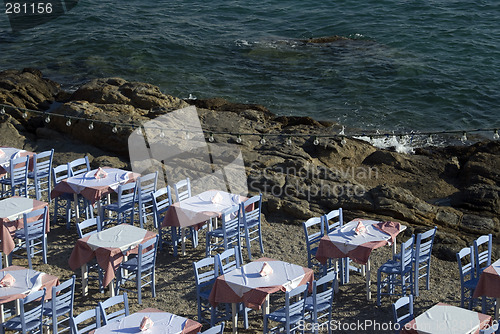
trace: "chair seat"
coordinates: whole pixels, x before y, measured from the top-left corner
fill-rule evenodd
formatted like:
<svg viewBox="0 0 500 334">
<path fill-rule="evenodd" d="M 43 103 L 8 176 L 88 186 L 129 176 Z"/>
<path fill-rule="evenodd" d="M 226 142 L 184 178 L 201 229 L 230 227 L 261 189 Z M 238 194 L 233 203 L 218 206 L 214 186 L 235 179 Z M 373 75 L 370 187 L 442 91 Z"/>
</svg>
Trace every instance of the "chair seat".
<svg viewBox="0 0 500 334">
<path fill-rule="evenodd" d="M 52 304 L 50 303 L 45 303 L 44 305 L 44 309 L 43 314 L 47 316 L 52 316 L 53 311 L 52 308 Z M 70 312 L 71 311 L 71 307 L 70 306 L 66 306 L 57 310 L 57 314 L 60 315 L 62 315 Z M 57 305 L 56 306 L 57 308 Z"/>
<path fill-rule="evenodd" d="M 463 285 L 467 288 L 470 289 L 475 289 L 478 283 L 479 279 L 480 278 L 476 278 L 469 280 L 465 281 Z"/>
<path fill-rule="evenodd" d="M 379 268 L 379 271 L 382 272 L 390 274 L 395 274 L 400 273 L 401 265 L 400 261 L 390 260 L 385 263 Z M 410 272 L 412 268 L 411 266 L 407 266 L 404 270 L 405 273 Z"/>
<path fill-rule="evenodd" d="M 24 240 L 25 238 L 25 234 L 23 229 L 19 230 L 18 229 L 15 233 L 15 238 L 16 238 Z M 34 233 L 30 233 L 29 236 L 30 239 L 38 239 L 44 236 L 42 232 L 36 232 Z"/>
<path fill-rule="evenodd" d="M 268 319 L 278 322 L 286 323 L 286 312 L 285 308 L 281 308 L 267 315 Z M 290 323 L 292 324 L 296 323 L 302 319 L 303 319 L 303 317 L 301 313 L 296 313 L 298 314 L 290 314 Z"/>
<path fill-rule="evenodd" d="M 138 267 L 138 257 L 134 257 L 134 258 L 128 260 L 120 265 L 121 268 L 131 271 L 136 271 Z M 154 264 L 152 263 L 143 264 L 145 263 L 142 264 L 142 269 L 144 270 L 148 270 L 153 268 Z"/>
<path fill-rule="evenodd" d="M 10 185 L 12 183 L 12 179 L 10 178 L 2 178 L 4 179 L 0 179 L 0 183 L 3 184 Z M 15 184 L 24 183 L 25 180 L 24 177 L 22 177 L 20 178 L 14 179 L 13 181 Z"/>
<path fill-rule="evenodd" d="M 49 177 L 50 175 L 51 174 L 47 171 L 43 171 L 45 172 L 40 172 L 38 173 L 38 177 L 41 178 Z M 30 171 L 29 173 L 28 171 L 28 178 L 33 179 L 34 179 L 36 174 L 35 173 L 34 171 Z"/>
<path fill-rule="evenodd" d="M 6 329 L 14 330 L 18 330 L 21 331 L 22 329 L 21 319 L 20 316 L 17 316 L 3 323 L 3 327 Z M 26 327 L 28 331 L 30 331 L 40 326 L 40 324 L 39 319 L 26 323 Z"/>
<path fill-rule="evenodd" d="M 313 296 L 308 296 L 305 303 L 306 303 L 305 307 L 307 311 L 311 311 L 311 313 L 314 309 L 313 298 Z M 328 309 L 330 306 L 330 302 L 326 301 L 324 301 L 317 304 L 317 311 L 320 312 L 321 312 Z"/>
<path fill-rule="evenodd" d="M 122 205 L 120 208 L 118 205 L 118 203 L 115 203 L 109 204 L 103 207 L 104 210 L 108 210 L 118 212 L 124 212 L 133 208 L 134 204 L 133 202 Z"/>
<path fill-rule="evenodd" d="M 207 235 L 214 237 L 223 237 L 224 234 L 222 229 L 216 229 L 206 233 L 209 234 Z M 237 234 L 239 232 L 236 230 L 231 230 L 233 231 L 228 231 L 227 236 L 233 236 Z"/>
<path fill-rule="evenodd" d="M 199 296 L 203 299 L 209 300 L 209 296 L 211 292 L 211 290 L 204 290 L 199 292 Z"/>
<path fill-rule="evenodd" d="M 247 221 L 247 226 L 248 228 L 252 228 L 258 225 L 259 223 L 259 221 L 255 219 L 253 220 Z M 240 227 L 242 228 L 244 227 L 244 223 L 242 223 L 244 222 L 240 223 Z"/>
</svg>

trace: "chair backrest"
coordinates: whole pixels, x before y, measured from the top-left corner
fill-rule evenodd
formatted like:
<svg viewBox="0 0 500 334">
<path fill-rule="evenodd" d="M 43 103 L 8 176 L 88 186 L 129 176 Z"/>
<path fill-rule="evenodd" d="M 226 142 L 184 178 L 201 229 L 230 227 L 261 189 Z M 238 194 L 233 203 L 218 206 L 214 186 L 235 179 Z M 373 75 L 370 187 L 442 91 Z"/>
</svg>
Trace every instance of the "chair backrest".
<svg viewBox="0 0 500 334">
<path fill-rule="evenodd" d="M 290 324 L 290 320 L 292 316 L 301 315 L 302 317 L 304 316 L 306 297 L 307 299 L 307 291 L 309 286 L 309 283 L 299 286 L 290 291 L 285 292 L 285 315 L 287 324 Z"/>
<path fill-rule="evenodd" d="M 105 325 L 111 322 L 116 321 L 129 315 L 129 311 L 128 298 L 127 293 L 123 293 L 123 295 L 119 295 L 111 297 L 104 301 L 99 303 L 99 308 L 101 313 L 101 317 L 104 324 Z M 124 307 L 116 311 L 106 315 L 106 310 L 111 307 L 123 303 Z"/>
<path fill-rule="evenodd" d="M 217 276 L 215 261 L 215 257 L 206 257 L 206 258 L 193 262 L 193 266 L 195 278 L 196 289 L 198 294 L 203 291 L 207 291 L 211 290 L 212 286 L 214 283 Z"/>
<path fill-rule="evenodd" d="M 487 235 L 483 235 L 476 239 L 473 244 L 474 250 L 474 262 L 476 270 L 476 277 L 479 277 L 483 270 L 487 267 L 491 265 L 492 241 L 492 234 Z"/>
<path fill-rule="evenodd" d="M 18 184 L 23 180 L 27 180 L 29 161 L 29 157 L 27 156 L 25 157 L 20 157 L 13 159 L 10 160 L 9 171 L 9 176 L 11 180 L 11 184 Z"/>
<path fill-rule="evenodd" d="M 199 332 L 202 334 L 222 334 L 224 333 L 224 329 L 225 323 L 223 322 L 222 321 L 219 325 L 212 327 L 203 332 Z"/>
<path fill-rule="evenodd" d="M 69 309 L 70 317 L 72 317 L 73 313 L 74 294 L 75 288 L 75 284 L 76 276 L 74 275 L 70 279 L 64 282 L 57 286 L 52 287 L 52 298 L 49 303 L 52 305 L 51 309 L 53 314 L 66 313 Z"/>
<path fill-rule="evenodd" d="M 422 233 L 418 233 L 416 237 L 415 246 L 415 253 L 414 255 L 416 263 L 418 263 L 422 260 L 426 260 L 431 255 L 432 251 L 433 244 L 437 229 L 437 226 L 432 229 Z"/>
<path fill-rule="evenodd" d="M 343 215 L 342 208 L 339 208 L 339 209 L 331 211 L 323 216 L 324 225 L 325 225 L 324 229 L 326 234 L 327 234 L 333 231 L 338 228 L 343 226 Z"/>
<path fill-rule="evenodd" d="M 401 270 L 403 271 L 413 265 L 413 259 L 414 249 L 415 237 L 413 234 L 409 239 L 401 244 Z"/>
<path fill-rule="evenodd" d="M 150 173 L 139 177 L 136 182 L 138 183 L 137 191 L 140 193 L 141 198 L 149 201 L 150 199 L 150 194 L 156 191 L 158 175 L 158 172 L 153 172 L 155 173 Z"/>
<path fill-rule="evenodd" d="M 476 273 L 475 272 L 474 257 L 474 253 L 472 245 L 471 247 L 467 247 L 462 249 L 456 254 L 459 270 L 461 284 L 462 286 L 464 282 L 474 278 Z"/>
<path fill-rule="evenodd" d="M 178 182 L 174 184 L 174 188 L 177 202 L 181 201 L 190 197 L 191 197 L 191 191 L 190 180 L 191 179 L 187 178 L 186 179 L 178 181 Z"/>
<path fill-rule="evenodd" d="M 307 251 L 310 258 L 312 249 L 318 245 L 315 244 L 319 244 L 320 240 L 324 235 L 324 228 L 323 219 L 320 217 L 313 217 L 304 222 L 303 223 L 303 227 L 305 235 Z"/>
<path fill-rule="evenodd" d="M 224 241 L 225 249 L 238 245 L 240 238 L 240 227 L 241 211 L 241 205 L 234 205 L 224 210 L 221 214 L 221 221 Z"/>
<path fill-rule="evenodd" d="M 119 185 L 118 190 L 117 188 L 118 198 L 118 206 L 121 207 L 126 204 L 135 203 L 137 190 L 137 183 L 135 182 L 132 182 L 128 183 Z"/>
<path fill-rule="evenodd" d="M 37 234 L 41 233 L 46 234 L 47 217 L 48 207 L 46 206 L 43 208 L 26 213 L 23 214 L 24 227 L 26 238 L 30 235 Z"/>
<path fill-rule="evenodd" d="M 54 186 L 60 182 L 60 181 L 69 177 L 68 166 L 66 165 L 58 165 L 60 166 L 53 167 L 52 170 L 52 174 L 53 186 Z"/>
<path fill-rule="evenodd" d="M 94 218 L 90 218 L 83 221 L 77 223 L 77 231 L 79 235 L 79 238 L 83 238 L 85 237 L 101 231 L 103 229 L 102 228 L 99 215 Z M 88 229 L 87 232 L 83 233 L 85 229 Z"/>
<path fill-rule="evenodd" d="M 153 210 L 154 214 L 153 216 L 155 228 L 160 228 L 164 217 L 165 212 L 167 211 L 169 207 L 172 203 L 170 187 L 168 185 L 165 187 L 157 190 L 151 194 L 153 206 Z"/>
<path fill-rule="evenodd" d="M 27 333 L 27 324 L 31 325 L 34 323 L 41 324 L 43 321 L 44 299 L 45 299 L 46 290 L 44 287 L 42 290 L 36 291 L 29 294 L 24 298 L 20 304 L 20 315 L 22 331 L 23 333 Z"/>
<path fill-rule="evenodd" d="M 407 323 L 414 319 L 413 304 L 413 294 L 408 296 L 404 296 L 400 298 L 394 303 L 392 305 L 393 314 L 394 318 L 394 322 L 399 324 L 401 329 Z M 400 311 L 402 308 L 405 312 L 402 315 Z"/>
<path fill-rule="evenodd" d="M 99 306 L 94 308 L 83 312 L 78 315 L 78 316 L 70 318 L 70 322 L 72 330 L 71 329 L 72 334 L 86 334 L 96 329 L 101 327 L 101 319 Z M 83 324 L 84 328 L 78 328 L 80 324 Z M 95 321 L 87 321 L 93 318 L 95 318 Z"/>
<path fill-rule="evenodd" d="M 313 302 L 317 305 L 327 302 L 331 305 L 333 303 L 336 274 L 334 271 L 331 271 L 319 279 L 313 281 Z"/>
<path fill-rule="evenodd" d="M 139 245 L 138 250 L 138 264 L 139 272 L 150 267 L 152 265 L 154 266 L 156 259 L 159 235 L 157 234 L 154 238 L 150 239 L 143 243 Z"/>
<path fill-rule="evenodd" d="M 250 222 L 257 221 L 260 223 L 261 219 L 262 196 L 262 194 L 260 194 L 250 198 L 242 203 L 242 214 L 243 222 L 245 226 Z M 246 211 L 245 208 L 249 208 L 252 204 L 253 205 L 253 209 L 249 211 Z"/>
<path fill-rule="evenodd" d="M 242 263 L 241 254 L 238 247 L 234 247 L 227 250 L 221 253 L 216 255 L 216 274 L 217 276 L 225 274 L 234 269 L 241 267 Z"/>
<path fill-rule="evenodd" d="M 33 159 L 33 171 L 34 171 L 36 175 L 41 175 L 40 174 L 49 176 L 52 168 L 52 163 L 54 151 L 54 149 L 52 149 L 52 150 L 34 154 Z"/>
<path fill-rule="evenodd" d="M 76 176 L 85 173 L 89 172 L 91 170 L 88 158 L 88 156 L 85 156 L 85 157 L 74 160 L 70 162 L 68 162 L 67 166 L 68 170 L 68 174 L 71 176 Z"/>
</svg>

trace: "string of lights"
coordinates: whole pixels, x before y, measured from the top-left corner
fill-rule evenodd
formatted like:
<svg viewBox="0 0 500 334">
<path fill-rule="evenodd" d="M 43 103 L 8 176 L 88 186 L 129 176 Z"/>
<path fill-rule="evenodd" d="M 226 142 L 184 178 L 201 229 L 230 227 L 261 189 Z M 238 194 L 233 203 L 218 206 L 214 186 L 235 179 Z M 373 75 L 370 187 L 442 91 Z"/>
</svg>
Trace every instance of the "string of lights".
<svg viewBox="0 0 500 334">
<path fill-rule="evenodd" d="M 286 145 L 292 145 L 292 138 L 311 138 L 314 145 L 319 145 L 320 139 L 331 138 L 340 138 L 343 144 L 345 144 L 345 137 L 356 137 L 354 138 L 367 137 L 370 139 L 388 137 L 410 138 L 410 142 L 414 136 L 427 136 L 432 143 L 432 136 L 457 135 L 462 135 L 458 138 L 463 142 L 468 140 L 467 134 L 485 132 L 492 133 L 492 139 L 496 140 L 500 139 L 499 128 L 482 128 L 463 130 L 444 130 L 440 131 L 404 132 L 381 133 L 377 131 L 370 133 L 365 132 L 345 134 L 345 128 L 343 125 L 341 130 L 336 134 L 277 133 L 234 132 L 203 130 L 205 136 L 209 142 L 215 142 L 215 136 L 234 136 L 237 143 L 242 143 L 242 137 L 258 137 L 260 144 L 265 145 L 268 138 L 272 137 L 279 138 L 284 138 Z M 121 123 L 117 124 L 109 121 L 100 120 L 72 115 L 55 114 L 47 111 L 42 111 L 23 108 L 1 104 L 0 115 L 7 114 L 6 108 L 20 112 L 23 118 L 27 118 L 30 113 L 36 115 L 45 117 L 45 123 L 51 123 L 51 117 L 65 118 L 67 127 L 73 126 L 73 121 L 80 121 L 88 123 L 88 128 L 91 132 L 94 128 L 94 123 L 99 124 L 104 124 L 112 127 L 111 131 L 116 134 L 120 128 L 142 131 L 143 124 L 131 123 Z M 160 131 L 160 138 L 165 136 L 164 131 L 171 130 L 160 126 L 156 127 L 147 126 L 147 130 L 155 130 Z M 181 132 L 186 132 L 186 130 L 174 129 L 170 131 Z"/>
</svg>

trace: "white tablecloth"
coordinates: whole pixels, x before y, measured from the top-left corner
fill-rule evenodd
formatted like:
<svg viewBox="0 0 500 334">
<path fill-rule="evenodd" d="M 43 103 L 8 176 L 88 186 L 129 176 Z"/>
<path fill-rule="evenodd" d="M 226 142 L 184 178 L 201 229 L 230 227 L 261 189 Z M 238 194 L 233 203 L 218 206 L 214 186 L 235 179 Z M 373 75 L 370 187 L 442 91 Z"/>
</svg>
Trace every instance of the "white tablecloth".
<svg viewBox="0 0 500 334">
<path fill-rule="evenodd" d="M 125 224 L 121 224 L 91 235 L 87 242 L 88 245 L 93 251 L 100 247 L 115 248 L 119 248 L 124 253 L 140 244 L 146 235 L 147 230 L 130 225 Z"/>
<path fill-rule="evenodd" d="M 181 333 L 186 323 L 187 319 L 167 312 L 139 312 L 130 315 L 117 321 L 97 329 L 94 334 L 115 334 L 122 333 L 126 334 L 135 333 L 141 333 L 139 326 L 144 316 L 148 316 L 154 323 L 152 327 L 143 333 L 148 334 L 177 334 Z"/>
<path fill-rule="evenodd" d="M 79 193 L 86 188 L 91 187 L 98 187 L 107 186 L 116 191 L 119 185 L 127 182 L 129 178 L 129 172 L 120 169 L 114 168 L 106 168 L 105 171 L 107 174 L 106 178 L 98 179 L 95 178 L 95 174 L 98 170 L 92 170 L 86 173 L 71 177 L 67 179 L 67 184 L 76 192 L 74 193 Z"/>
</svg>

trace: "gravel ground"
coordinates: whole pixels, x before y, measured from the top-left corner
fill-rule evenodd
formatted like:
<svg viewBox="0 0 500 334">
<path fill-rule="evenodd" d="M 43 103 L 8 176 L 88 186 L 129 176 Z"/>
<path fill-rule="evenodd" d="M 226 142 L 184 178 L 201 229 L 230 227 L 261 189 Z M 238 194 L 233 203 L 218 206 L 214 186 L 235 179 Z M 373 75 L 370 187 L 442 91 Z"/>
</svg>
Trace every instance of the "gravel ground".
<svg viewBox="0 0 500 334">
<path fill-rule="evenodd" d="M 153 307 L 195 320 L 197 320 L 197 311 L 192 262 L 204 258 L 204 234 L 201 234 L 199 247 L 193 250 L 188 242 L 187 256 L 173 257 L 170 249 L 158 253 L 156 269 L 157 279 L 157 297 L 152 299 L 149 288 L 143 292 L 143 304 L 138 306 L 136 294 L 129 294 L 130 311 L 135 312 L 148 307 Z M 397 297 L 383 297 L 381 308 L 376 306 L 376 269 L 391 256 L 391 247 L 386 246 L 372 252 L 372 284 L 371 289 L 373 297 L 370 301 L 366 301 L 365 288 L 365 278 L 358 274 L 352 274 L 350 283 L 342 286 L 334 298 L 333 318 L 337 327 L 333 333 L 385 333 L 389 330 L 377 330 L 370 322 L 380 325 L 392 321 L 392 312 L 391 305 Z M 439 301 L 460 306 L 460 287 L 457 263 L 444 261 L 433 256 L 432 261 L 430 291 L 422 287 L 420 295 L 415 301 L 415 315 L 420 314 Z M 271 223 L 263 222 L 265 256 L 305 266 L 307 264 L 304 237 L 302 227 L 280 223 Z M 48 244 L 48 264 L 43 264 L 38 256 L 34 261 L 34 268 L 59 277 L 62 282 L 74 274 L 69 267 L 68 261 L 77 237 L 76 229 L 73 225 L 71 230 L 66 230 L 65 225 L 62 221 L 51 227 Z M 83 297 L 81 293 L 80 274 L 78 269 L 75 299 L 75 314 L 96 306 L 98 302 L 106 299 L 109 295 L 100 293 L 96 281 L 90 281 L 88 296 Z M 251 311 L 249 315 L 251 324 L 249 330 L 240 330 L 241 333 L 255 333 L 262 332 L 262 315 L 260 311 Z M 14 264 L 27 266 L 27 260 L 14 258 Z M 227 323 L 227 332 L 231 331 L 231 324 Z M 398 243 L 407 236 L 399 236 Z M 260 257 L 255 252 L 253 256 Z"/>
</svg>

